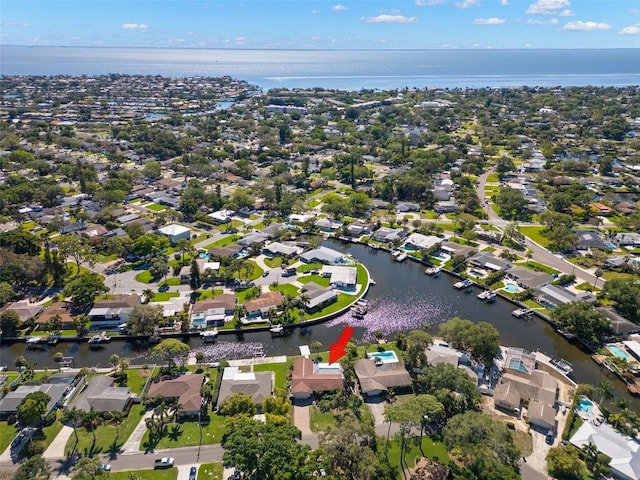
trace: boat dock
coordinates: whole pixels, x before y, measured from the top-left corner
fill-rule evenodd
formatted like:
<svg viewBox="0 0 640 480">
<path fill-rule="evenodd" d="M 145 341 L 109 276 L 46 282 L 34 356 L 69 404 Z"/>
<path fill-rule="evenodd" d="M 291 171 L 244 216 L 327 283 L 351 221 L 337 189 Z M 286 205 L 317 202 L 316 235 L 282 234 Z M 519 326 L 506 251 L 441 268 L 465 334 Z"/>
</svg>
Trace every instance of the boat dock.
<svg viewBox="0 0 640 480">
<path fill-rule="evenodd" d="M 512 310 L 512 315 L 517 318 L 524 318 L 533 315 L 534 311 L 534 309 L 530 308 L 521 308 L 513 311 Z"/>
</svg>

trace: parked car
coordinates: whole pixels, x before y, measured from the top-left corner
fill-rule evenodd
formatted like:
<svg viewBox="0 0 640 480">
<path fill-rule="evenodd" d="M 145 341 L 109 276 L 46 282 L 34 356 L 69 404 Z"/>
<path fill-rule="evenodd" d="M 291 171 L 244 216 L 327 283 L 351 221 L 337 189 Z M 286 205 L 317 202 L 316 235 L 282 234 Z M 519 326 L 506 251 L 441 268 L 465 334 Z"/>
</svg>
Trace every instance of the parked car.
<svg viewBox="0 0 640 480">
<path fill-rule="evenodd" d="M 196 466 L 192 466 L 190 469 L 189 476 L 189 480 L 196 480 L 197 472 L 197 468 Z"/>
</svg>

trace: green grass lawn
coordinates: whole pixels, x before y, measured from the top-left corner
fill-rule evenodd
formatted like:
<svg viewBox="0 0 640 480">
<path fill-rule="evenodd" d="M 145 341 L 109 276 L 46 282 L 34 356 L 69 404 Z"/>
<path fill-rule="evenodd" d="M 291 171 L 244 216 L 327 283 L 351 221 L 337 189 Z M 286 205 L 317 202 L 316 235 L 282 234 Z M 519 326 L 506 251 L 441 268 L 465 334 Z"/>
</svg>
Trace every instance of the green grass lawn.
<svg viewBox="0 0 640 480">
<path fill-rule="evenodd" d="M 297 267 L 296 270 L 298 273 L 311 271 L 312 270 L 319 270 L 321 269 L 323 265 L 319 263 L 311 263 L 309 264 L 303 264 Z"/>
<path fill-rule="evenodd" d="M 281 266 L 283 262 L 283 258 L 279 256 L 272 258 L 268 258 L 268 257 L 264 259 L 264 262 L 268 267 L 273 268 L 279 267 Z"/>
<path fill-rule="evenodd" d="M 168 469 L 156 470 L 153 469 L 153 462 L 155 458 L 148 458 L 149 470 L 124 471 L 118 472 L 109 472 L 106 478 L 110 480 L 129 480 L 130 475 L 133 475 L 141 480 L 176 480 L 178 475 L 178 471 L 176 467 Z M 205 477 L 208 478 L 217 478 L 215 477 Z M 221 474 L 218 478 L 222 478 Z"/>
<path fill-rule="evenodd" d="M 225 246 L 235 242 L 236 241 L 240 238 L 240 236 L 235 234 L 233 234 L 216 241 L 203 247 L 206 250 L 213 249 L 211 248 Z"/>
<path fill-rule="evenodd" d="M 300 283 L 307 284 L 312 282 L 317 284 L 323 287 L 328 288 L 330 283 L 330 277 L 324 277 L 317 275 L 306 275 L 308 276 L 299 277 L 298 280 Z"/>
<path fill-rule="evenodd" d="M 556 274 L 560 274 L 561 272 L 545 265 L 530 260 L 525 263 L 518 263 L 517 265 L 525 267 L 538 272 L 543 272 L 547 273 L 551 275 Z"/>
<path fill-rule="evenodd" d="M 135 280 L 141 283 L 143 283 L 148 284 L 152 282 L 153 278 L 151 274 L 148 270 L 144 270 L 134 276 Z"/>
<path fill-rule="evenodd" d="M 311 200 L 305 205 L 309 208 L 314 208 L 321 204 L 320 203 L 318 200 Z"/>
<path fill-rule="evenodd" d="M 342 310 L 354 302 L 355 297 L 349 295 L 343 294 L 339 294 L 336 302 L 313 314 L 307 317 L 308 321 L 314 319 Z"/>
<path fill-rule="evenodd" d="M 105 453 L 109 452 L 116 438 L 116 430 L 113 426 L 107 425 L 101 425 L 96 431 L 96 443 L 91 452 L 93 437 L 92 433 L 83 428 L 77 428 L 78 437 L 77 452 L 83 455 L 87 455 L 90 453 Z M 118 427 L 118 444 L 121 448 L 122 444 L 127 440 L 140 420 L 144 412 L 144 407 L 139 404 L 132 406 L 125 422 Z M 76 444 L 75 436 L 72 434 L 65 447 L 65 453 L 69 453 L 73 449 Z"/>
<path fill-rule="evenodd" d="M 201 464 L 198 470 L 198 480 L 222 480 L 223 470 L 223 465 L 220 461 L 216 463 L 207 463 Z"/>
<path fill-rule="evenodd" d="M 248 289 L 236 290 L 234 291 L 234 295 L 239 299 L 239 303 L 242 304 L 246 301 L 246 297 L 247 295 L 251 290 L 250 288 L 246 288 Z"/>
<path fill-rule="evenodd" d="M 163 436 L 154 448 L 159 449 L 193 446 L 197 446 L 200 441 L 200 429 L 197 420 L 193 421 L 187 421 L 180 423 L 171 423 L 167 425 L 167 434 Z M 226 418 L 210 413 L 210 422 L 206 425 L 203 421 L 202 428 L 202 445 L 207 445 L 220 443 L 225 430 L 225 426 Z M 144 435 L 141 444 L 141 450 L 145 450 L 149 439 L 147 430 Z"/>
<path fill-rule="evenodd" d="M 180 292 L 155 292 L 153 298 L 152 302 L 163 302 L 168 301 L 172 298 L 176 298 L 180 296 Z"/>
<path fill-rule="evenodd" d="M 165 281 L 161 282 L 158 286 L 160 287 L 165 286 L 178 286 L 180 285 L 180 281 L 179 277 L 172 277 L 167 279 L 166 283 Z"/>
<path fill-rule="evenodd" d="M 167 207 L 165 206 L 154 203 L 150 203 L 150 204 L 145 205 L 145 208 L 157 212 L 163 211 L 167 209 Z"/>
<path fill-rule="evenodd" d="M 127 383 L 127 387 L 134 393 L 141 395 L 144 386 L 146 382 L 148 377 L 152 374 L 152 371 L 143 369 L 126 369 L 124 373 L 127 373 L 128 378 Z"/>
<path fill-rule="evenodd" d="M 95 258 L 98 263 L 104 263 L 113 261 L 118 259 L 118 255 L 116 254 L 106 255 L 98 253 L 96 255 L 95 253 Z"/>
<path fill-rule="evenodd" d="M 254 372 L 275 371 L 275 388 L 286 388 L 286 381 L 293 359 L 291 359 L 284 363 L 278 363 L 260 364 L 254 365 Z"/>
<path fill-rule="evenodd" d="M 428 437 L 424 436 L 422 440 L 422 450 L 426 457 L 447 465 L 451 461 L 445 445 L 441 442 L 435 441 Z M 398 478 L 402 478 L 400 466 L 400 447 L 398 442 L 394 440 L 390 440 L 390 447 L 388 453 L 388 457 L 391 464 L 398 467 Z M 405 454 L 405 458 L 409 467 L 414 467 L 417 460 L 422 457 L 418 442 L 415 443 L 409 442 L 409 446 Z"/>
<path fill-rule="evenodd" d="M 225 292 L 221 289 L 215 289 L 211 290 L 201 290 L 197 292 L 196 291 L 197 301 L 201 301 L 213 298 L 216 296 L 220 295 Z"/>
<path fill-rule="evenodd" d="M 487 180 L 488 183 L 499 183 L 500 181 L 499 175 L 495 173 L 492 173 L 488 175 Z"/>
<path fill-rule="evenodd" d="M 423 219 L 435 219 L 439 218 L 439 214 L 433 210 L 425 210 L 420 213 L 420 218 Z"/>
<path fill-rule="evenodd" d="M 550 241 L 545 238 L 541 233 L 547 228 L 543 226 L 521 226 L 517 228 L 521 231 L 520 232 L 533 241 L 546 248 L 550 245 Z"/>
<path fill-rule="evenodd" d="M 323 413 L 313 404 L 310 408 L 309 413 L 310 417 L 309 422 L 311 430 L 316 433 L 321 432 L 326 432 L 329 427 L 336 425 L 336 418 L 331 411 Z"/>
<path fill-rule="evenodd" d="M 276 287 L 274 287 L 270 286 L 270 290 L 276 290 L 280 291 L 284 296 L 288 295 L 292 297 L 296 297 L 299 293 L 299 291 L 297 287 L 291 284 L 280 284 Z"/>
<path fill-rule="evenodd" d="M 628 273 L 617 272 L 611 271 L 604 271 L 603 274 L 602 278 L 605 280 L 618 279 L 628 279 L 636 277 L 635 275 Z"/>
<path fill-rule="evenodd" d="M 18 433 L 19 430 L 16 428 L 16 424 L 9 425 L 7 421 L 2 421 L 0 424 L 0 451 L 4 452 L 5 450 L 10 444 L 13 439 Z"/>
<path fill-rule="evenodd" d="M 261 277 L 264 272 L 260 266 L 253 260 L 248 261 L 253 264 L 254 267 L 251 276 L 248 276 L 246 268 L 242 268 L 239 273 L 240 278 L 245 280 L 252 281 L 257 279 Z"/>
</svg>

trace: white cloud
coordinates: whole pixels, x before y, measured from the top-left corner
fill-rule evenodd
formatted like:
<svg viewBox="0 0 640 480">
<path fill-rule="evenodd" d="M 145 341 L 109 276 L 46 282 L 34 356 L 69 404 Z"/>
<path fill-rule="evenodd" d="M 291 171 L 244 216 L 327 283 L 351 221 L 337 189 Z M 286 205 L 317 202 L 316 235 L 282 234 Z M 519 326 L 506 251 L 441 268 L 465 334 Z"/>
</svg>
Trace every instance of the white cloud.
<svg viewBox="0 0 640 480">
<path fill-rule="evenodd" d="M 609 24 L 590 21 L 585 22 L 581 21 L 576 21 L 574 22 L 569 22 L 563 26 L 563 30 L 576 31 L 589 31 L 604 30 L 608 30 L 612 27 Z"/>
<path fill-rule="evenodd" d="M 538 0 L 531 4 L 525 13 L 532 14 L 548 15 L 555 14 L 559 10 L 563 9 L 570 6 L 569 0 Z"/>
<path fill-rule="evenodd" d="M 126 23 L 121 26 L 121 29 L 126 30 L 144 31 L 148 31 L 149 27 L 145 24 L 131 23 Z"/>
<path fill-rule="evenodd" d="M 640 23 L 636 23 L 636 24 L 629 26 L 624 27 L 619 33 L 619 34 L 624 35 L 640 35 Z"/>
<path fill-rule="evenodd" d="M 501 0 L 501 5 L 506 6 L 508 6 L 510 4 L 509 1 L 510 0 Z"/>
<path fill-rule="evenodd" d="M 569 9 L 566 9 L 558 13 L 558 16 L 563 17 L 575 16 L 575 12 Z"/>
<path fill-rule="evenodd" d="M 415 0 L 415 5 L 420 6 L 432 6 L 444 4 L 445 0 Z"/>
<path fill-rule="evenodd" d="M 373 17 L 363 17 L 360 19 L 366 23 L 393 23 L 398 24 L 413 23 L 417 21 L 417 17 L 406 17 L 402 15 L 394 15 L 383 14 Z"/>
<path fill-rule="evenodd" d="M 479 0 L 464 0 L 460 2 L 456 2 L 454 5 L 458 8 L 463 9 L 467 9 L 467 8 L 479 6 Z"/>
<path fill-rule="evenodd" d="M 634 15 L 640 15 L 640 9 L 633 9 L 629 11 L 629 14 Z"/>
<path fill-rule="evenodd" d="M 338 4 L 334 6 L 331 8 L 335 11 L 342 11 L 347 10 L 347 7 L 344 6 L 340 4 Z"/>
<path fill-rule="evenodd" d="M 315 9 L 311 11 L 311 14 L 318 14 L 318 10 L 315 10 Z"/>
<path fill-rule="evenodd" d="M 472 23 L 475 25 L 498 25 L 506 23 L 506 19 L 493 17 L 491 18 L 480 18 L 474 19 Z"/>
<path fill-rule="evenodd" d="M 529 25 L 545 25 L 549 24 L 552 25 L 557 25 L 559 22 L 557 18 L 552 18 L 554 19 L 546 20 L 530 19 L 525 22 Z"/>
<path fill-rule="evenodd" d="M 26 22 L 15 22 L 11 21 L 5 22 L 7 21 L 2 21 L 1 23 L 0 21 L 0 26 L 17 27 L 26 28 L 30 27 L 30 24 Z"/>
<path fill-rule="evenodd" d="M 244 44 L 246 40 L 246 37 L 241 36 L 234 39 L 234 42 L 239 45 Z"/>
</svg>

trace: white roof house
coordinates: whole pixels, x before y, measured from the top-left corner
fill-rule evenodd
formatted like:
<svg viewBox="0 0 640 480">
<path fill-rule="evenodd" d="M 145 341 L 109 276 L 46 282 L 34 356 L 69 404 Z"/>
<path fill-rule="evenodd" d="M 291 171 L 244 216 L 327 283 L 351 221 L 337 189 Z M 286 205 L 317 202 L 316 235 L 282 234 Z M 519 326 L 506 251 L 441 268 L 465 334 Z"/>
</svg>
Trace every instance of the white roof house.
<svg viewBox="0 0 640 480">
<path fill-rule="evenodd" d="M 190 239 L 191 233 L 191 229 L 182 225 L 176 224 L 171 224 L 163 227 L 158 230 L 158 232 L 168 237 L 171 243 L 175 243 L 179 240 L 184 239 Z"/>
<path fill-rule="evenodd" d="M 330 276 L 330 285 L 340 287 L 355 287 L 357 276 L 357 269 L 353 267 L 335 266 L 323 266 L 321 272 L 322 276 Z"/>
<path fill-rule="evenodd" d="M 429 235 L 429 236 L 418 233 L 412 233 L 405 241 L 405 245 L 410 245 L 420 249 L 427 250 L 432 247 L 441 243 L 444 240 L 435 236 Z"/>
<path fill-rule="evenodd" d="M 300 250 L 300 248 L 294 245 L 288 245 L 283 243 L 277 242 L 272 242 L 265 245 L 262 251 L 266 254 L 277 255 L 289 256 L 297 254 Z"/>
<path fill-rule="evenodd" d="M 327 247 L 322 246 L 320 247 L 309 251 L 299 256 L 301 260 L 306 263 L 311 263 L 315 261 L 328 264 L 338 264 L 345 263 L 344 254 L 340 252 Z"/>
<path fill-rule="evenodd" d="M 600 452 L 605 454 L 611 458 L 610 465 L 611 471 L 615 476 L 624 480 L 636 480 L 640 478 L 640 442 L 629 437 L 624 436 L 607 424 L 602 424 L 597 426 L 589 422 L 584 422 L 570 440 L 570 443 L 580 448 L 586 444 L 593 444 Z"/>
<path fill-rule="evenodd" d="M 208 216 L 214 220 L 214 222 L 219 223 L 227 223 L 232 220 L 231 219 L 235 212 L 231 210 L 224 209 L 209 214 Z"/>
</svg>

